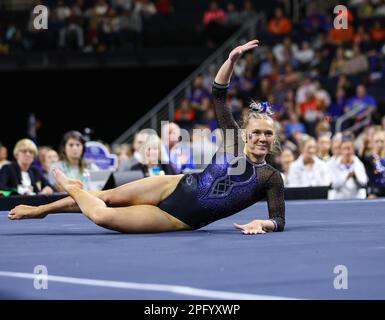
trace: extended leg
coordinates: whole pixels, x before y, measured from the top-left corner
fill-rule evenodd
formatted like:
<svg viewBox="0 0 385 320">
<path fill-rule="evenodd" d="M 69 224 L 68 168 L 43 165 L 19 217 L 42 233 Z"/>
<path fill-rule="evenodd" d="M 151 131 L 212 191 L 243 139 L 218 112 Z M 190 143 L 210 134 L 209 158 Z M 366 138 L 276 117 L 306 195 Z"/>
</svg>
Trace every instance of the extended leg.
<svg viewBox="0 0 385 320">
<path fill-rule="evenodd" d="M 113 189 L 102 191 L 90 191 L 88 192 L 105 202 L 107 206 L 116 207 L 122 207 L 134 205 L 151 205 L 156 206 L 173 192 L 183 175 L 177 175 L 175 176 L 162 176 L 150 177 L 128 183 Z M 80 212 L 81 210 L 72 197 L 67 197 L 60 200 L 44 205 L 36 207 L 30 206 L 20 205 L 11 210 L 8 216 L 12 219 L 44 218 L 48 214 L 55 213 Z M 77 184 L 74 180 L 68 180 L 73 184 Z"/>
<path fill-rule="evenodd" d="M 102 200 L 91 194 L 81 189 L 78 185 L 66 184 L 66 177 L 61 171 L 55 171 L 55 176 L 58 183 L 62 185 L 63 189 L 66 190 L 79 206 L 84 215 L 100 226 L 113 230 L 125 233 L 165 232 L 191 229 L 187 225 L 169 215 L 157 207 L 152 205 L 137 205 L 129 207 L 112 208 L 108 208 Z"/>
</svg>

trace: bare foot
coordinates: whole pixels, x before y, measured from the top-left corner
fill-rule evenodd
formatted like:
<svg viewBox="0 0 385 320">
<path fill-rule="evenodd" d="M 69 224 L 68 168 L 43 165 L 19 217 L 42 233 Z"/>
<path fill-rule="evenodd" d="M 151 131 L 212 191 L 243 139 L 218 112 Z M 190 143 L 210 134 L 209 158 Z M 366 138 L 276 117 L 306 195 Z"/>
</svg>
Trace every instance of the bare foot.
<svg viewBox="0 0 385 320">
<path fill-rule="evenodd" d="M 68 189 L 72 187 L 76 187 L 83 188 L 83 184 L 81 181 L 73 179 L 69 179 L 62 171 L 58 169 L 54 169 L 53 172 L 57 185 L 63 190 L 68 192 Z"/>
<path fill-rule="evenodd" d="M 22 205 L 18 205 L 9 212 L 8 217 L 10 220 L 31 219 L 40 219 L 45 218 L 46 214 L 47 213 L 42 213 L 40 212 L 38 207 L 32 206 Z"/>
</svg>

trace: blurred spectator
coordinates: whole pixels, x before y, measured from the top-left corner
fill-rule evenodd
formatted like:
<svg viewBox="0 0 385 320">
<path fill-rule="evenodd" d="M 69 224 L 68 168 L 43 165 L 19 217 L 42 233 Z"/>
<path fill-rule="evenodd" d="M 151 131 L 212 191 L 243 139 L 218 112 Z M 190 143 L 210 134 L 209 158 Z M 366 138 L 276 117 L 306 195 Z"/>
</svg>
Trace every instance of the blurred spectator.
<svg viewBox="0 0 385 320">
<path fill-rule="evenodd" d="M 352 57 L 348 60 L 344 66 L 343 73 L 348 75 L 352 75 L 368 71 L 369 67 L 368 60 L 366 56 L 361 52 L 359 45 L 355 44 L 353 47 L 352 53 Z"/>
<path fill-rule="evenodd" d="M 363 25 L 359 25 L 353 39 L 353 43 L 356 45 L 358 45 L 365 50 L 368 50 L 370 47 L 370 43 L 371 41 L 369 33 L 367 33 L 364 26 Z"/>
<path fill-rule="evenodd" d="M 131 149 L 129 144 L 127 143 L 123 143 L 119 145 L 118 145 L 114 151 L 118 158 L 118 161 L 119 165 L 123 162 L 127 161 L 132 155 Z M 135 141 L 135 138 L 134 139 Z"/>
<path fill-rule="evenodd" d="M 145 143 L 149 135 L 157 134 L 155 132 L 151 131 L 148 129 L 143 129 L 135 134 L 132 146 L 133 150 L 133 152 L 132 156 L 127 159 L 124 159 L 120 158 L 118 169 L 118 171 L 129 171 L 135 165 L 142 162 L 143 160 L 140 151 L 141 146 Z"/>
<path fill-rule="evenodd" d="M 194 79 L 193 86 L 191 94 L 188 98 L 191 105 L 196 111 L 197 113 L 197 120 L 199 121 L 201 118 L 203 113 L 209 108 L 211 101 L 210 102 L 211 95 L 209 91 L 204 87 L 203 77 L 200 75 Z"/>
<path fill-rule="evenodd" d="M 342 88 L 338 88 L 336 94 L 335 101 L 332 102 L 328 108 L 326 112 L 331 118 L 333 123 L 341 116 L 344 114 L 344 110 L 346 103 L 346 97 L 345 90 Z"/>
<path fill-rule="evenodd" d="M 376 109 L 377 107 L 376 100 L 372 96 L 367 94 L 366 89 L 367 88 L 363 85 L 361 84 L 356 87 L 356 95 L 351 98 L 347 101 L 347 106 L 346 104 L 345 112 L 348 112 L 356 108 L 360 108 L 360 110 L 356 115 L 356 120 L 360 120 L 364 118 L 368 115 L 373 113 Z"/>
<path fill-rule="evenodd" d="M 291 38 L 289 37 L 285 37 L 282 42 L 278 42 L 273 48 L 273 52 L 278 64 L 283 64 L 287 62 L 291 62 L 287 59 L 293 57 L 294 57 L 298 51 L 298 47 L 297 44 L 293 43 Z"/>
<path fill-rule="evenodd" d="M 207 126 L 201 125 L 195 125 L 193 130 L 192 141 L 192 145 L 193 163 L 196 169 L 203 170 L 210 163 L 212 158 L 217 150 L 217 145 L 214 143 L 213 138 L 216 139 L 216 132 L 211 131 Z"/>
<path fill-rule="evenodd" d="M 306 95 L 308 91 L 315 91 L 315 85 L 310 77 L 305 77 L 302 81 L 302 82 L 299 86 L 296 91 L 295 103 L 298 105 L 306 101 L 307 98 Z"/>
<path fill-rule="evenodd" d="M 214 63 L 209 66 L 208 71 L 203 77 L 203 86 L 206 90 L 206 91 L 210 92 L 211 88 L 212 90 L 212 85 L 214 81 L 216 74 L 218 70 L 216 65 Z"/>
<path fill-rule="evenodd" d="M 255 91 L 257 83 L 256 79 L 253 75 L 252 70 L 248 69 L 246 69 L 243 75 L 238 79 L 237 83 L 239 91 L 239 95 L 245 104 L 251 100 L 255 95 Z"/>
<path fill-rule="evenodd" d="M 154 3 L 153 3 L 149 0 L 137 0 L 135 4 L 135 10 L 139 12 L 143 15 L 143 17 L 147 19 L 156 14 L 157 13 L 157 9 Z"/>
<path fill-rule="evenodd" d="M 96 0 L 91 12 L 91 15 L 96 16 L 100 16 L 98 17 L 104 16 L 108 13 L 109 7 L 108 2 L 107 4 L 106 0 Z"/>
<path fill-rule="evenodd" d="M 377 49 L 380 49 L 382 43 L 383 45 L 385 38 L 385 28 L 381 23 L 381 21 L 377 20 L 376 20 L 373 26 L 369 31 L 371 36 L 372 41 L 374 42 Z"/>
<path fill-rule="evenodd" d="M 288 63 L 284 66 L 283 72 L 281 75 L 281 79 L 280 79 L 285 88 L 289 89 L 293 89 L 297 87 L 301 77 L 300 71 L 296 71 L 292 64 Z M 277 90 L 277 86 L 276 86 L 275 90 L 282 94 L 282 98 L 281 101 L 283 101 L 285 93 L 284 90 L 280 89 Z M 275 84 L 279 86 L 279 81 Z"/>
<path fill-rule="evenodd" d="M 43 167 L 42 175 L 46 178 L 48 182 L 50 178 L 50 169 L 53 164 L 59 161 L 59 156 L 57 152 L 53 149 L 51 148 L 47 150 L 44 155 L 44 159 L 42 163 Z"/>
<path fill-rule="evenodd" d="M 320 102 L 320 108 L 323 110 L 327 109 L 329 106 L 331 102 L 331 98 L 329 93 L 328 92 L 328 91 L 323 88 L 321 83 L 319 80 L 315 80 L 314 82 L 313 80 L 315 96 Z"/>
<path fill-rule="evenodd" d="M 381 126 L 375 126 L 371 125 L 373 126 L 366 126 L 362 132 L 355 138 L 354 144 L 360 158 L 370 157 L 372 155 L 373 149 L 372 142 L 373 144 L 373 136 L 376 132 L 381 130 Z"/>
<path fill-rule="evenodd" d="M 191 107 L 188 99 L 183 99 L 180 106 L 179 107 L 175 112 L 174 117 L 174 121 L 181 127 L 187 130 L 188 130 L 192 129 L 196 115 L 195 110 Z"/>
<path fill-rule="evenodd" d="M 137 47 L 141 45 L 142 41 L 143 24 L 142 17 L 139 11 L 135 10 L 131 8 L 132 9 L 125 9 L 118 19 L 119 19 L 120 29 L 122 42 L 129 47 Z"/>
<path fill-rule="evenodd" d="M 292 25 L 291 20 L 283 16 L 283 10 L 279 7 L 275 9 L 274 13 L 274 17 L 268 21 L 268 31 L 275 36 L 284 36 L 289 34 L 292 30 Z"/>
<path fill-rule="evenodd" d="M 4 146 L 0 144 L 0 168 L 5 165 L 10 163 L 10 161 L 8 159 L 8 149 Z"/>
<path fill-rule="evenodd" d="M 90 162 L 84 160 L 85 146 L 85 141 L 81 133 L 77 131 L 69 131 L 64 135 L 60 144 L 59 150 L 60 160 L 52 165 L 50 171 L 49 180 L 53 186 L 55 184 L 55 180 L 52 171 L 55 168 L 59 169 L 65 173 L 70 179 L 75 179 L 85 183 L 83 187 L 88 188 L 87 181 L 88 171 L 98 171 L 98 167 L 94 164 Z"/>
<path fill-rule="evenodd" d="M 115 10 L 118 9 L 122 10 L 127 9 L 131 9 L 133 6 L 133 2 L 134 4 L 135 0 L 110 0 L 110 3 L 111 5 Z M 80 0 L 82 1 L 84 0 Z"/>
<path fill-rule="evenodd" d="M 58 0 L 57 3 L 57 5 L 55 9 L 58 20 L 64 23 L 66 19 L 70 17 L 71 13 L 71 9 L 68 7 L 64 1 L 65 0 Z"/>
<path fill-rule="evenodd" d="M 321 160 L 317 158 L 317 147 L 316 142 L 314 138 L 308 138 L 302 142 L 301 149 L 301 154 L 298 159 L 291 164 L 288 175 L 287 184 L 288 187 L 296 187 L 319 186 L 328 186 L 330 183 L 330 178 L 326 163 Z"/>
<path fill-rule="evenodd" d="M 337 76 L 341 74 L 346 70 L 345 66 L 347 62 L 344 55 L 344 49 L 341 47 L 339 47 L 336 51 L 335 57 L 333 59 L 330 66 L 329 73 L 329 77 L 333 77 Z"/>
<path fill-rule="evenodd" d="M 308 40 L 314 37 L 320 33 L 327 32 L 330 28 L 330 24 L 326 16 L 320 12 L 316 2 L 310 2 L 308 9 L 308 13 L 306 17 L 302 20 L 301 25 L 301 29 Z"/>
<path fill-rule="evenodd" d="M 48 146 L 39 146 L 38 149 L 38 153 L 36 159 L 35 157 L 34 166 L 36 166 L 42 173 L 44 170 L 44 164 L 46 152 L 52 148 Z"/>
<path fill-rule="evenodd" d="M 5 165 L 0 170 L 0 190 L 12 190 L 21 195 L 47 194 L 51 194 L 54 192 L 52 187 L 42 174 L 38 168 L 32 166 L 34 159 L 37 155 L 37 148 L 33 141 L 26 139 L 22 139 L 16 143 L 13 152 L 14 157 L 16 161 Z"/>
<path fill-rule="evenodd" d="M 217 1 L 211 1 L 209 4 L 209 8 L 204 12 L 203 17 L 203 24 L 206 36 L 206 43 L 208 47 L 213 47 L 217 45 L 222 42 L 225 34 L 223 27 L 226 18 L 225 11 L 219 7 Z"/>
<path fill-rule="evenodd" d="M 229 2 L 226 7 L 227 11 L 225 15 L 225 25 L 230 28 L 232 28 L 240 26 L 244 21 L 242 21 L 241 14 L 236 8 L 234 4 L 235 3 Z"/>
<path fill-rule="evenodd" d="M 285 131 L 285 135 L 289 138 L 294 135 L 294 133 L 298 132 L 302 133 L 306 133 L 306 129 L 304 124 L 303 123 L 299 121 L 298 115 L 294 112 L 293 112 L 289 114 L 289 120 L 287 124 L 286 125 Z"/>
<path fill-rule="evenodd" d="M 290 166 L 295 160 L 295 158 L 294 154 L 292 150 L 288 148 L 284 148 L 278 158 L 278 163 L 284 183 L 284 185 L 287 185 L 288 174 Z"/>
<path fill-rule="evenodd" d="M 131 170 L 141 170 L 145 177 L 161 175 L 171 175 L 175 174 L 174 170 L 170 164 L 161 163 L 161 142 L 160 138 L 156 135 L 148 135 L 146 141 L 141 145 L 139 150 L 141 162 L 136 164 L 132 166 Z"/>
<path fill-rule="evenodd" d="M 314 57 L 315 52 L 314 51 L 312 47 L 310 45 L 308 41 L 303 41 L 301 45 L 301 49 L 295 52 L 294 53 L 294 58 L 300 62 L 302 64 L 307 64 L 311 62 Z"/>
<path fill-rule="evenodd" d="M 254 19 L 256 19 L 257 14 L 252 1 L 250 0 L 245 0 L 244 3 L 243 9 L 240 13 L 240 15 L 241 21 L 245 22 Z"/>
<path fill-rule="evenodd" d="M 194 169 L 192 154 L 191 149 L 186 144 L 179 143 L 181 138 L 182 133 L 180 127 L 176 123 L 171 122 L 164 124 L 161 130 L 162 134 L 161 136 L 162 142 L 162 150 L 161 155 L 162 159 L 162 163 L 169 163 L 173 168 L 176 173 L 180 173 L 187 168 Z"/>
<path fill-rule="evenodd" d="M 373 15 L 376 16 L 381 17 L 385 17 L 385 4 L 383 0 L 381 2 L 377 3 L 377 7 L 375 8 L 374 13 Z"/>
<path fill-rule="evenodd" d="M 332 133 L 331 123 L 331 119 L 329 117 L 325 116 L 324 115 L 317 123 L 315 129 L 315 136 L 318 137 L 324 135 L 329 135 L 329 137 Z"/>
<path fill-rule="evenodd" d="M 334 161 L 329 163 L 328 167 L 330 171 L 332 190 L 329 191 L 328 200 L 342 199 L 366 199 L 366 187 L 368 180 L 364 165 L 355 154 L 353 142 L 350 140 L 343 140 L 341 143 L 341 156 Z"/>
<path fill-rule="evenodd" d="M 364 163 L 366 168 L 369 179 L 368 188 L 368 198 L 385 197 L 385 131 L 381 130 L 374 133 L 372 139 L 372 151 L 370 156 L 363 158 Z"/>
<path fill-rule="evenodd" d="M 331 144 L 331 156 L 328 161 L 328 163 L 335 161 L 340 155 L 341 151 L 342 134 L 341 133 L 337 133 L 332 137 Z"/>
<path fill-rule="evenodd" d="M 313 90 L 306 91 L 306 100 L 299 105 L 299 109 L 298 111 L 301 117 L 305 123 L 307 131 L 310 135 L 315 136 L 315 130 L 317 122 L 323 118 L 323 114 L 322 105 L 319 99 L 317 99 Z"/>
<path fill-rule="evenodd" d="M 354 35 L 354 28 L 352 24 L 348 22 L 348 28 L 346 29 L 341 28 L 339 29 L 335 28 L 331 28 L 328 34 L 327 41 L 329 43 L 333 45 L 338 46 L 350 43 L 352 42 Z"/>
<path fill-rule="evenodd" d="M 208 10 L 204 12 L 203 21 L 204 26 L 207 26 L 213 23 L 221 25 L 225 22 L 225 13 L 223 9 L 219 8 L 218 3 L 215 1 L 211 1 L 209 4 L 209 8 Z"/>
<path fill-rule="evenodd" d="M 263 78 L 272 74 L 274 68 L 277 64 L 276 58 L 275 58 L 273 53 L 270 49 L 267 53 L 266 57 L 261 63 L 259 67 L 259 71 L 258 74 L 259 78 Z"/>
<path fill-rule="evenodd" d="M 365 19 L 370 18 L 373 16 L 374 10 L 372 3 L 371 5 L 371 0 L 363 0 L 365 1 L 361 1 L 357 8 L 357 14 L 360 19 Z"/>
<path fill-rule="evenodd" d="M 330 135 L 324 134 L 320 136 L 319 136 L 317 140 L 317 150 L 318 150 L 317 154 L 318 158 L 324 161 L 328 161 L 330 158 L 331 143 L 331 139 Z"/>
</svg>

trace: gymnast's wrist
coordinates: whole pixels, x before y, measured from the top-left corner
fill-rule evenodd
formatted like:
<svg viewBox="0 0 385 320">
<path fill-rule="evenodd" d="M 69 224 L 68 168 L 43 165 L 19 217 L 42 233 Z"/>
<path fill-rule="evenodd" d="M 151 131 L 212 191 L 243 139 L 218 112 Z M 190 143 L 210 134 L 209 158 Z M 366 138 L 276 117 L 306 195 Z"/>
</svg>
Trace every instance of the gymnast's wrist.
<svg viewBox="0 0 385 320">
<path fill-rule="evenodd" d="M 261 221 L 262 223 L 262 227 L 264 231 L 271 232 L 275 231 L 276 228 L 274 222 L 271 220 L 263 220 Z"/>
</svg>

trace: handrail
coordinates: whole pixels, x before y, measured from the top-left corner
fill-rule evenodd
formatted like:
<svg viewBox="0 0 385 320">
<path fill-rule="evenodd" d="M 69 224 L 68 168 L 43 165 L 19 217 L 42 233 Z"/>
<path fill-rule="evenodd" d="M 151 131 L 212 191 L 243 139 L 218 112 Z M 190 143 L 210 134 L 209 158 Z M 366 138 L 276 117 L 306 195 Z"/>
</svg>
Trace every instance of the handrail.
<svg viewBox="0 0 385 320">
<path fill-rule="evenodd" d="M 348 112 L 339 117 L 336 122 L 336 132 L 346 132 L 353 133 L 364 126 L 370 123 L 371 118 L 371 114 L 370 113 L 361 121 L 342 131 L 342 124 L 346 121 L 354 117 L 366 108 L 365 107 L 364 105 L 359 105 L 354 108 Z"/>
</svg>

